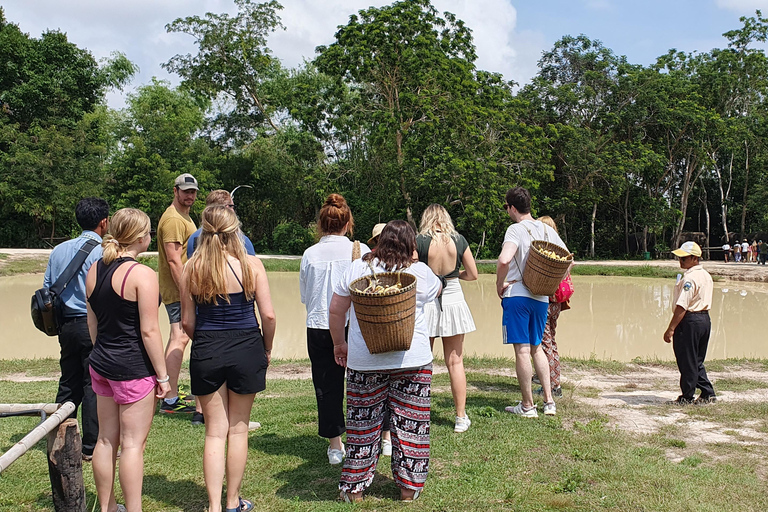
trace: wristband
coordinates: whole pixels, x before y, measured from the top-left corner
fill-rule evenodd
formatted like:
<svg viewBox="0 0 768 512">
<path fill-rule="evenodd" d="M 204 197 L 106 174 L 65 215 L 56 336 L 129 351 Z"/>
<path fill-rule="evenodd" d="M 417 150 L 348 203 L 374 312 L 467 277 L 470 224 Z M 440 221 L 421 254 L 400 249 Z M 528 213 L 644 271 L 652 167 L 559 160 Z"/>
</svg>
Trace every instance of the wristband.
<svg viewBox="0 0 768 512">
<path fill-rule="evenodd" d="M 169 382 L 170 378 L 170 376 L 168 375 L 164 378 L 166 379 L 156 379 L 159 384 L 165 383 Z"/>
</svg>

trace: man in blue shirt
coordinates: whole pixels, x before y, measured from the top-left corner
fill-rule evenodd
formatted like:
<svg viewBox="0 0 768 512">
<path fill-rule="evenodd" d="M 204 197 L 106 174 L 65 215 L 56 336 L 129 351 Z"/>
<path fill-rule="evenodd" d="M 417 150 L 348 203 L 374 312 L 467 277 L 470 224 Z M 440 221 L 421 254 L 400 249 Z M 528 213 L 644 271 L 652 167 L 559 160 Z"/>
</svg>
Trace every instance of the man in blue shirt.
<svg viewBox="0 0 768 512">
<path fill-rule="evenodd" d="M 235 206 L 231 195 L 228 191 L 219 189 L 210 192 L 206 198 L 206 206 L 217 205 L 226 206 L 234 210 Z M 187 242 L 187 259 L 191 258 L 197 245 L 198 238 L 202 231 L 202 226 L 190 236 Z M 242 237 L 247 254 L 255 256 L 256 255 L 255 250 L 249 238 L 244 233 Z"/>
<path fill-rule="evenodd" d="M 86 301 L 85 278 L 90 266 L 102 257 L 102 247 L 98 245 L 91 251 L 80 269 L 61 293 L 63 320 L 59 335 L 61 376 L 56 401 L 60 403 L 71 401 L 77 406 L 82 405 L 82 451 L 84 460 L 91 460 L 98 434 L 98 424 L 96 404 L 96 397 L 92 389 L 89 368 L 89 356 L 93 346 L 86 319 Z M 62 243 L 55 247 L 50 256 L 44 278 L 44 287 L 52 286 L 88 239 L 92 239 L 100 243 L 108 228 L 109 206 L 105 200 L 98 198 L 84 198 L 76 206 L 76 220 L 83 230 L 79 237 Z M 72 417 L 77 417 L 76 409 Z"/>
</svg>

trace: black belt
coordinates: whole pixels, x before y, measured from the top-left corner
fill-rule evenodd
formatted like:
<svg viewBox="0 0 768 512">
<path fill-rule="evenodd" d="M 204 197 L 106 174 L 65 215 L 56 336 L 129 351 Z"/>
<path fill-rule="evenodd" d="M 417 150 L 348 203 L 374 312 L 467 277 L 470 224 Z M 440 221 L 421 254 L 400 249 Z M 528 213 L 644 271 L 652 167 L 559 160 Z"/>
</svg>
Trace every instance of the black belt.
<svg viewBox="0 0 768 512">
<path fill-rule="evenodd" d="M 709 314 L 709 310 L 703 310 L 701 311 L 688 311 L 687 310 L 686 315 L 692 315 Z"/>
<path fill-rule="evenodd" d="M 64 324 L 72 322 L 83 321 L 87 320 L 87 315 L 82 315 L 84 316 L 67 317 L 63 318 L 62 323 Z"/>
</svg>

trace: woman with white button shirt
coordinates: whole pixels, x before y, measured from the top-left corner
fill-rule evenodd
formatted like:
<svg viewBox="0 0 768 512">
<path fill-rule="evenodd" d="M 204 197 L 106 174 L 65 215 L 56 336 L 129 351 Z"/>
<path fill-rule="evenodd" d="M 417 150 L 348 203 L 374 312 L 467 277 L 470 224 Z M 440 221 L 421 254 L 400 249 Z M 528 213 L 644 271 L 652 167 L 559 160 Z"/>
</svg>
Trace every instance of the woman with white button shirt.
<svg viewBox="0 0 768 512">
<path fill-rule="evenodd" d="M 319 213 L 318 230 L 322 236 L 319 242 L 306 250 L 302 258 L 300 272 L 300 286 L 301 300 L 307 308 L 307 346 L 310 359 L 318 409 L 318 434 L 330 441 L 327 453 L 330 464 L 340 464 L 345 454 L 341 436 L 346 430 L 343 406 L 345 369 L 335 363 L 333 343 L 329 329 L 328 314 L 334 286 L 350 265 L 354 257 L 358 258 L 371 250 L 364 244 L 360 243 L 360 253 L 353 256 L 354 243 L 345 235 L 353 233 L 354 221 L 350 208 L 343 197 L 338 194 L 330 194 Z"/>
</svg>

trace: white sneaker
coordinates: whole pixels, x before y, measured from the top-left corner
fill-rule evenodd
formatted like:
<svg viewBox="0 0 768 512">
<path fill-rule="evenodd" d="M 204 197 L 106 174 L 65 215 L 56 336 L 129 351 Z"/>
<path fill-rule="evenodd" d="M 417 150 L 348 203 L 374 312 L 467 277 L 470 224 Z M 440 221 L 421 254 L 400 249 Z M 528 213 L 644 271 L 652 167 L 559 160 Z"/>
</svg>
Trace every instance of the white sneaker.
<svg viewBox="0 0 768 512">
<path fill-rule="evenodd" d="M 250 421 L 248 430 L 251 431 L 259 429 L 261 426 L 261 424 L 259 422 L 255 421 Z"/>
<path fill-rule="evenodd" d="M 549 403 L 545 403 L 543 407 L 543 411 L 545 415 L 553 416 L 556 415 L 556 405 L 553 401 Z"/>
<path fill-rule="evenodd" d="M 515 406 L 509 406 L 505 408 L 505 411 L 514 414 L 522 416 L 528 418 L 538 418 L 537 409 L 535 405 L 529 409 L 524 408 L 521 401 Z"/>
<path fill-rule="evenodd" d="M 391 440 L 383 439 L 382 438 L 381 450 L 381 454 L 385 456 L 391 456 L 392 454 L 392 445 Z"/>
<path fill-rule="evenodd" d="M 329 446 L 327 452 L 329 463 L 333 465 L 336 465 L 341 463 L 345 455 L 344 446 L 342 442 L 342 446 L 341 450 L 334 449 Z"/>
<path fill-rule="evenodd" d="M 455 424 L 454 433 L 462 433 L 467 431 L 471 425 L 471 421 L 466 414 L 462 417 L 456 416 L 455 420 Z"/>
</svg>

